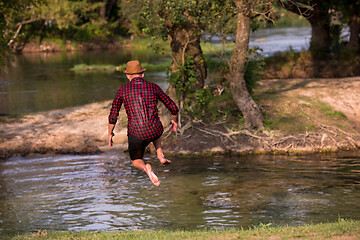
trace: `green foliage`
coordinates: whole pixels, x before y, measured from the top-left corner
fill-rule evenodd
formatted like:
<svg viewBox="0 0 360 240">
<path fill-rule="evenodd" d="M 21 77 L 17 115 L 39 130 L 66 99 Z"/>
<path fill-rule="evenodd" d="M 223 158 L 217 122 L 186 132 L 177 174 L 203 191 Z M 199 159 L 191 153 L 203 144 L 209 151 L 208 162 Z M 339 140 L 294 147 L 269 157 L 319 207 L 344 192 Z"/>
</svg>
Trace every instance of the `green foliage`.
<svg viewBox="0 0 360 240">
<path fill-rule="evenodd" d="M 210 89 L 205 87 L 205 88 L 197 90 L 195 93 L 195 98 L 197 106 L 201 108 L 199 109 L 203 109 L 206 110 L 209 104 L 212 97 L 212 93 L 211 93 Z"/>
<path fill-rule="evenodd" d="M 303 56 L 304 57 L 311 57 L 311 55 L 309 53 L 305 52 L 295 52 L 293 48 L 290 46 L 288 50 L 284 52 L 277 52 L 270 56 L 264 59 L 265 65 L 274 64 L 278 66 L 285 66 L 283 65 L 290 63 L 288 62 L 296 61 Z"/>
<path fill-rule="evenodd" d="M 230 1 L 217 0 L 219 1 L 207 0 L 198 1 L 190 0 L 181 0 L 177 1 L 161 0 L 133 0 L 131 1 L 122 1 L 121 6 L 124 13 L 133 24 L 134 28 L 130 30 L 134 35 L 141 36 L 143 34 L 167 40 L 169 28 L 186 28 L 186 25 L 191 24 L 197 27 L 198 31 L 193 33 L 201 36 L 201 30 L 214 29 L 208 26 L 213 26 L 214 23 L 220 19 L 224 20 L 222 17 L 225 11 L 232 8 L 226 8 Z M 223 28 L 226 25 L 222 24 Z"/>
<path fill-rule="evenodd" d="M 212 95 L 210 89 L 206 88 L 196 89 L 195 85 L 197 81 L 198 75 L 197 71 L 195 69 L 195 63 L 192 57 L 186 57 L 186 59 L 183 66 L 179 66 L 171 73 L 170 80 L 171 85 L 175 87 L 177 97 L 183 103 L 183 107 L 186 113 L 193 117 L 197 118 L 201 118 L 204 114 L 204 112 L 207 108 L 211 99 Z"/>
<path fill-rule="evenodd" d="M 3 37 L 2 41 L 0 41 L 1 46 L 8 42 L 13 36 L 17 36 L 12 46 L 16 49 L 16 42 L 25 42 L 30 39 L 37 38 L 41 41 L 45 38 L 57 38 L 80 41 L 92 41 L 96 40 L 109 41 L 117 30 L 120 22 L 123 21 L 119 11 L 113 11 L 118 8 L 116 3 L 108 1 L 96 0 L 82 0 L 78 1 L 68 0 L 33 0 L 19 1 L 16 0 L 12 1 L 0 1 L 0 31 Z"/>
<path fill-rule="evenodd" d="M 260 53 L 259 54 L 260 49 L 256 47 L 253 47 L 249 49 L 249 54 L 247 58 L 247 62 L 245 71 L 244 78 L 245 79 L 247 88 L 250 94 L 252 94 L 253 90 L 257 85 L 257 82 L 261 80 L 260 76 L 263 72 L 263 68 L 265 64 L 265 63 L 264 59 Z"/>
<path fill-rule="evenodd" d="M 46 32 L 60 34 L 68 39 L 73 39 L 81 41 L 86 41 L 99 38 L 104 40 L 111 35 L 111 31 L 117 26 L 116 22 L 108 22 L 104 17 L 99 14 L 102 7 L 104 7 L 105 2 L 99 1 L 91 1 L 83 0 L 79 1 L 63 0 L 47 0 L 46 3 L 41 5 L 37 8 L 33 8 L 29 13 L 30 17 L 39 16 L 46 22 Z"/>
<path fill-rule="evenodd" d="M 231 122 L 236 121 L 234 122 L 238 121 L 238 125 L 241 126 L 243 125 L 243 117 L 241 113 L 238 109 L 235 103 L 231 93 L 228 91 L 223 91 L 225 92 L 220 95 L 212 96 L 209 103 L 206 118 L 212 121 L 226 121 L 230 120 Z"/>
<path fill-rule="evenodd" d="M 194 85 L 198 76 L 198 74 L 194 69 L 194 61 L 192 57 L 188 57 L 185 61 L 183 66 L 178 66 L 176 70 L 172 72 L 170 80 L 170 82 L 176 89 L 177 95 L 179 96 L 186 97 L 186 95 L 194 93 L 193 85 Z"/>
<path fill-rule="evenodd" d="M 22 19 L 24 14 L 28 6 L 37 6 L 35 5 L 44 1 L 41 0 L 5 0 L 0 2 L 0 66 L 4 64 L 4 60 L 3 57 L 6 51 L 9 51 L 8 43 L 13 37 L 18 26 L 16 24 L 18 19 Z"/>
<path fill-rule="evenodd" d="M 272 22 L 268 19 L 263 19 L 258 24 L 258 28 L 280 28 L 299 27 L 310 27 L 310 24 L 308 20 L 302 15 L 296 14 L 292 12 L 288 11 L 277 5 L 274 5 L 272 9 L 271 18 Z"/>
<path fill-rule="evenodd" d="M 263 113 L 264 123 L 264 127 L 269 130 L 273 130 L 275 126 L 275 121 L 269 118 L 267 113 L 265 113 L 267 112 Z"/>
</svg>

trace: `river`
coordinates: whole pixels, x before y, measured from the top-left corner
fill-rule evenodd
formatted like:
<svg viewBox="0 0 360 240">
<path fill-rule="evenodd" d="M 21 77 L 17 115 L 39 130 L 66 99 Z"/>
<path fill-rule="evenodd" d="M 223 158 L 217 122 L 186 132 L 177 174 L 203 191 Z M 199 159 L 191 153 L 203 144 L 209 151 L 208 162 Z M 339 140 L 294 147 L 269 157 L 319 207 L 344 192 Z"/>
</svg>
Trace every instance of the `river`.
<svg viewBox="0 0 360 240">
<path fill-rule="evenodd" d="M 118 65 L 123 64 L 132 59 L 137 59 L 143 62 L 149 62 L 154 63 L 163 61 L 170 56 L 156 55 L 150 50 L 146 51 L 132 51 L 126 48 L 114 51 L 92 52 L 78 52 L 72 53 L 68 52 L 54 53 L 29 53 L 8 57 L 8 66 L 4 71 L 0 72 L 0 115 L 9 115 L 29 113 L 57 109 L 86 104 L 88 103 L 112 99 L 120 85 L 124 84 L 127 80 L 122 72 L 98 72 L 78 73 L 71 70 L 76 64 L 101 65 Z M 267 29 L 254 32 L 251 36 L 250 46 L 257 46 L 263 49 L 262 54 L 268 56 L 278 51 L 285 51 L 291 48 L 298 51 L 308 48 L 311 35 L 311 28 L 287 28 L 285 29 Z M 146 79 L 150 81 L 159 84 L 164 90 L 169 86 L 167 82 L 168 78 L 167 74 L 162 72 L 146 72 Z"/>
<path fill-rule="evenodd" d="M 77 231 L 84 230 L 101 231 L 132 230 L 136 229 L 151 230 L 163 229 L 168 230 L 182 229 L 191 230 L 202 228 L 245 228 L 260 224 L 287 225 L 294 226 L 312 223 L 335 221 L 340 217 L 345 218 L 360 219 L 360 152 L 329 156 L 266 156 L 191 158 L 175 157 L 171 165 L 163 167 L 151 156 L 146 156 L 161 180 L 161 187 L 154 187 L 145 175 L 131 166 L 127 154 L 122 152 L 109 152 L 91 156 L 65 155 L 14 157 L 0 163 L 0 231 L 4 233 L 28 232 L 40 229 Z M 162 56 L 156 56 L 133 52 L 124 49 L 116 52 L 109 52 L 30 54 L 10 57 L 7 69 L 0 75 L 0 114 L 21 114 L 56 109 L 111 99 L 120 85 L 127 81 L 122 73 L 101 73 L 79 74 L 69 70 L 78 63 L 118 65 L 135 58 L 141 61 L 155 62 L 164 60 Z M 256 45 L 264 49 L 263 55 L 270 55 L 277 51 L 287 50 L 290 46 L 296 51 L 308 48 L 310 29 L 305 29 L 265 30 L 252 35 L 251 46 Z M 148 73 L 146 76 L 148 80 L 155 82 L 165 89 L 168 83 L 166 73 Z"/>
<path fill-rule="evenodd" d="M 337 221 L 339 217 L 343 218 L 360 219 L 360 153 L 353 153 L 337 156 L 257 156 L 239 157 L 185 158 L 175 157 L 171 165 L 163 167 L 150 155 L 146 157 L 161 180 L 160 187 L 153 186 L 144 173 L 131 167 L 127 154 L 120 152 L 89 156 L 60 155 L 50 156 L 15 157 L 0 163 L 0 231 L 9 233 L 34 231 L 38 229 L 78 231 L 82 230 L 101 231 L 130 230 L 138 229 L 147 230 L 171 230 L 180 229 L 193 230 L 203 228 L 245 228 L 270 223 L 276 226 L 294 226 L 312 223 Z"/>
</svg>

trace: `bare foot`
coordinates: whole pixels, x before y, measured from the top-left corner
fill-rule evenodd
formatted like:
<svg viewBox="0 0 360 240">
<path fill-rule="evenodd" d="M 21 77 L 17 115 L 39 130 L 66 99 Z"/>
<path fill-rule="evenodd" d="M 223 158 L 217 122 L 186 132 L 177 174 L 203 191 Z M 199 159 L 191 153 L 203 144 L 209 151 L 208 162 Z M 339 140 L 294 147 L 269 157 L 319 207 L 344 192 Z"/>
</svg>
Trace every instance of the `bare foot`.
<svg viewBox="0 0 360 240">
<path fill-rule="evenodd" d="M 163 158 L 164 159 L 159 159 L 160 161 L 163 165 L 167 165 L 171 163 L 171 161 L 167 159 Z"/>
<path fill-rule="evenodd" d="M 159 186 L 160 184 L 160 182 L 158 178 L 153 172 L 150 164 L 146 164 L 145 169 L 146 167 L 146 172 L 152 182 L 155 186 Z"/>
<path fill-rule="evenodd" d="M 171 163 L 171 161 L 165 158 L 163 153 L 159 153 L 158 152 L 157 157 L 162 164 L 167 165 Z"/>
</svg>

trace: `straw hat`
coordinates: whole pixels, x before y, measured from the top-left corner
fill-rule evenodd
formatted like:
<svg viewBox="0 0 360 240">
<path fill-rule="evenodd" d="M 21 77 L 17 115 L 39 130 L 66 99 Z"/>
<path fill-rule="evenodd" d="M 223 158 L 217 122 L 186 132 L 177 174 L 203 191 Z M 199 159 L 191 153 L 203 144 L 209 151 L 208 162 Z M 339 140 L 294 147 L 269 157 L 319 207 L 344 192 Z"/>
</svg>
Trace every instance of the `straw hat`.
<svg viewBox="0 0 360 240">
<path fill-rule="evenodd" d="M 139 62 L 140 61 L 134 60 L 136 61 L 129 61 L 127 64 L 126 70 L 123 72 L 130 75 L 133 74 L 138 74 L 142 73 L 147 70 L 141 66 Z"/>
</svg>

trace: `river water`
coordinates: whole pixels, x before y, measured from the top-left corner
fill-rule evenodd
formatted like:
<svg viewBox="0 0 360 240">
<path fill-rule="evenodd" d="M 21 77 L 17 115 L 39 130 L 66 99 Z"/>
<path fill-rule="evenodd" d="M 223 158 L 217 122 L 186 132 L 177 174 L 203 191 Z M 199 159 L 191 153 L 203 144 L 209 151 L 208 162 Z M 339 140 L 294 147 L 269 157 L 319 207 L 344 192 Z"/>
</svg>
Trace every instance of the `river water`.
<svg viewBox="0 0 360 240">
<path fill-rule="evenodd" d="M 176 157 L 171 165 L 163 167 L 151 156 L 146 156 L 161 180 L 161 187 L 154 187 L 143 173 L 131 167 L 127 154 L 119 151 L 89 156 L 65 155 L 16 157 L 0 162 L 0 232 L 27 232 L 39 229 L 56 230 L 96 230 L 106 231 L 139 229 L 150 230 L 165 229 L 172 230 L 176 229 L 223 228 L 245 228 L 255 225 L 271 223 L 275 225 L 288 225 L 293 226 L 320 222 L 335 221 L 340 217 L 345 218 L 360 219 L 360 153 L 347 153 L 347 155 L 290 157 L 280 156 L 219 157 L 193 159 Z M 134 52 L 124 49 L 116 52 L 69 53 L 20 55 L 10 58 L 8 66 L 0 76 L 0 114 L 12 114 L 42 111 L 74 106 L 113 98 L 117 88 L 127 81 L 122 73 L 101 73 L 79 74 L 70 70 L 76 63 L 117 65 L 133 59 L 155 63 L 162 61 L 167 57 Z M 310 36 L 309 28 L 302 29 L 270 30 L 259 31 L 252 35 L 251 47 L 256 45 L 264 49 L 263 55 L 270 55 L 277 51 L 287 50 L 290 46 L 297 51 L 308 47 Z M 158 83 L 164 90 L 167 86 L 167 74 L 150 72 L 145 75 L 148 80 Z"/>
<path fill-rule="evenodd" d="M 0 72 L 0 115 L 10 115 L 52 110 L 100 101 L 112 99 L 116 93 L 116 90 L 127 81 L 124 74 L 119 72 L 90 72 L 81 74 L 71 70 L 76 64 L 101 65 L 118 65 L 123 64 L 132 59 L 137 59 L 143 62 L 157 63 L 169 59 L 169 56 L 155 55 L 152 50 L 147 48 L 136 51 L 132 51 L 128 49 L 121 49 L 114 51 L 75 53 L 35 53 L 12 56 L 8 59 L 8 66 L 4 71 Z M 268 56 L 276 52 L 289 50 L 291 48 L 298 51 L 308 48 L 311 35 L 311 28 L 286 28 L 284 29 L 267 29 L 254 32 L 251 36 L 250 46 L 257 46 L 263 49 L 262 54 Z M 162 72 L 146 72 L 146 80 L 159 84 L 164 90 L 169 86 L 167 82 L 168 78 L 167 74 Z"/>
<path fill-rule="evenodd" d="M 146 158 L 152 165 L 155 173 L 159 176 L 161 183 L 159 187 L 153 186 L 144 173 L 131 167 L 127 154 L 119 152 L 90 156 L 59 155 L 51 156 L 16 157 L 0 163 L 0 231 L 9 233 L 34 231 L 39 229 L 54 230 L 97 230 L 105 231 L 141 229 L 146 230 L 164 229 L 168 230 L 183 229 L 190 230 L 202 228 L 244 228 L 264 224 L 297 226 L 310 223 L 333 222 L 340 218 L 360 219 L 360 153 L 355 153 L 339 156 L 314 156 L 290 157 L 280 156 L 214 157 L 207 159 L 194 159 L 175 157 L 172 164 L 165 167 L 160 165 L 151 155 Z"/>
</svg>

